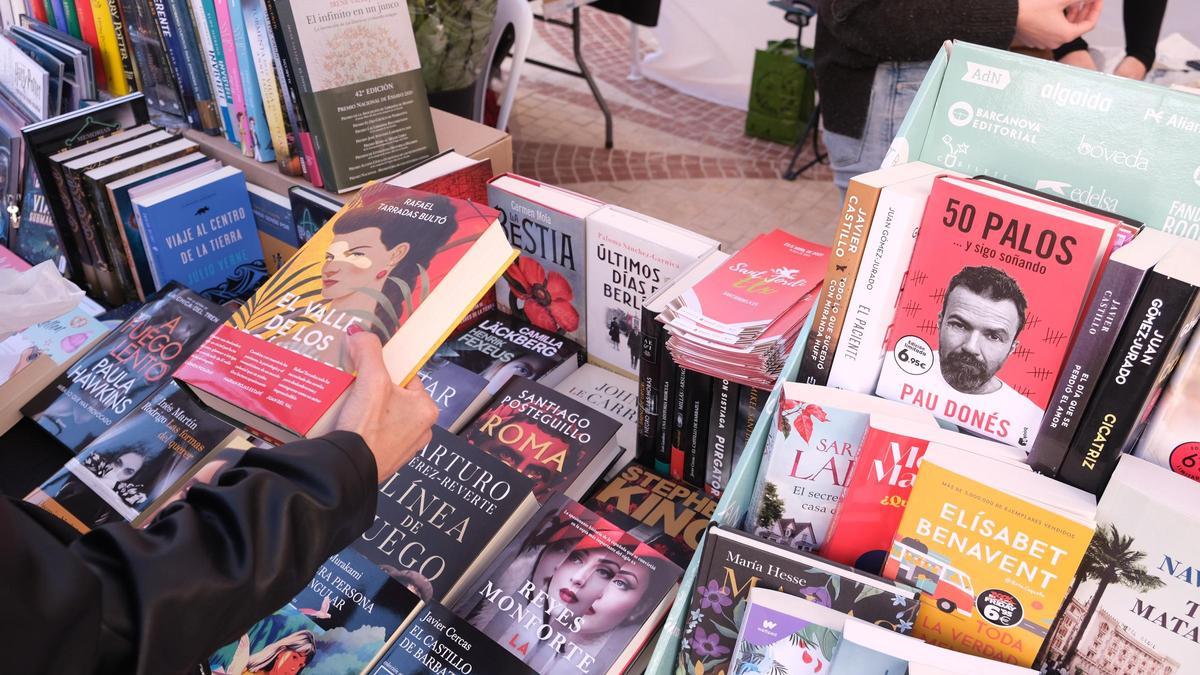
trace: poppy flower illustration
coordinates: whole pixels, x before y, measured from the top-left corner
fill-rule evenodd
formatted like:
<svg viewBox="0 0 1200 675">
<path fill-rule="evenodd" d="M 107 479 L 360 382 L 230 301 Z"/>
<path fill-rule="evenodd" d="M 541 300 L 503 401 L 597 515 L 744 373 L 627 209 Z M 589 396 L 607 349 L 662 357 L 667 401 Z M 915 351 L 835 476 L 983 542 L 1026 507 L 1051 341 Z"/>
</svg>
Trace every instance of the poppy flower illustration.
<svg viewBox="0 0 1200 675">
<path fill-rule="evenodd" d="M 714 658 L 723 656 L 731 651 L 729 648 L 721 645 L 719 633 L 706 633 L 703 628 L 698 627 L 691 641 L 691 645 L 695 653 L 703 657 L 710 657 Z"/>
<path fill-rule="evenodd" d="M 719 612 L 723 612 L 724 608 L 732 605 L 733 603 L 727 591 L 715 580 L 710 580 L 707 586 L 698 587 L 697 593 L 701 596 L 701 609 L 715 608 Z"/>
<path fill-rule="evenodd" d="M 551 332 L 573 332 L 579 327 L 579 314 L 572 304 L 574 294 L 570 284 L 562 274 L 552 271 L 548 273 L 535 259 L 522 256 L 504 273 L 515 296 L 523 301 L 523 310 L 529 321 L 538 327 Z"/>
</svg>

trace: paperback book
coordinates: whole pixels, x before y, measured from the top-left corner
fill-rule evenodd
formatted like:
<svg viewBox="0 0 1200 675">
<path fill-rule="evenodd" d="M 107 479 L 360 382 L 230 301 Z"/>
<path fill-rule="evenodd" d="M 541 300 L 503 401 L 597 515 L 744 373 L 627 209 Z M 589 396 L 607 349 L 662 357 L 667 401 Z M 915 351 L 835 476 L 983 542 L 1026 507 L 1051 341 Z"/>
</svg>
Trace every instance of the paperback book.
<svg viewBox="0 0 1200 675">
<path fill-rule="evenodd" d="M 843 625 L 837 656 L 833 664 L 832 675 L 895 675 L 905 673 L 909 675 L 960 675 L 968 673 L 972 675 L 1034 675 L 1037 671 L 986 658 L 959 653 L 935 646 L 914 638 L 886 630 L 853 617 L 847 617 Z"/>
<path fill-rule="evenodd" d="M 268 189 L 248 183 L 249 201 L 262 250 L 266 273 L 273 274 L 298 250 L 300 243 L 296 235 L 290 200 L 285 196 Z"/>
<path fill-rule="evenodd" d="M 784 673 L 788 675 L 804 673 L 828 673 L 835 660 L 846 615 L 812 601 L 760 587 L 750 589 L 729 671 L 733 673 Z"/>
<path fill-rule="evenodd" d="M 618 467 L 635 459 L 636 441 L 636 403 L 637 395 L 636 382 L 625 375 L 589 363 L 581 366 L 554 387 L 557 390 L 621 423 L 615 437 L 620 451 Z"/>
<path fill-rule="evenodd" d="M 1197 403 L 1200 399 L 1200 340 L 1192 338 L 1174 371 L 1167 388 L 1154 408 L 1146 430 L 1141 436 L 1133 453 L 1143 459 L 1200 482 L 1200 414 L 1197 410 Z"/>
<path fill-rule="evenodd" d="M 484 673 L 499 675 L 538 675 L 536 671 L 482 632 L 438 603 L 427 603 L 414 620 L 410 623 L 381 660 L 374 666 L 368 675 L 434 675 Z"/>
</svg>

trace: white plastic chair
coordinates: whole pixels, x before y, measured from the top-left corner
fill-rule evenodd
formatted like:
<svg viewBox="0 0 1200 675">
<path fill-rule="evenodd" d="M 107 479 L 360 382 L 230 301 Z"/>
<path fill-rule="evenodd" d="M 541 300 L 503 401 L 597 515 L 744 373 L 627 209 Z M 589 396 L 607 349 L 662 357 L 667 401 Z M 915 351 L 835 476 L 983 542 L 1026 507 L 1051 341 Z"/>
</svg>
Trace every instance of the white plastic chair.
<svg viewBox="0 0 1200 675">
<path fill-rule="evenodd" d="M 488 44 L 484 71 L 477 82 L 475 97 L 475 121 L 483 122 L 487 90 L 490 80 L 492 64 L 496 61 L 496 51 L 507 27 L 511 25 L 513 29 L 512 62 L 500 98 L 500 106 L 495 128 L 506 130 L 514 101 L 521 70 L 526 58 L 526 54 L 533 35 L 534 23 L 533 11 L 528 0 L 498 0 L 495 19 Z"/>
</svg>

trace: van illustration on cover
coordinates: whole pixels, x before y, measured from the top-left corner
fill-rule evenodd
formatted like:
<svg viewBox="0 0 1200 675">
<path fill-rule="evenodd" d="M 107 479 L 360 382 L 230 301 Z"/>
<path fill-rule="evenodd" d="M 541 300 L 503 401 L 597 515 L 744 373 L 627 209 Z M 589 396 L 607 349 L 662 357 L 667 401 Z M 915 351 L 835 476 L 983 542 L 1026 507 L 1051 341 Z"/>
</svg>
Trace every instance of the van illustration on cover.
<svg viewBox="0 0 1200 675">
<path fill-rule="evenodd" d="M 934 598 L 937 608 L 947 613 L 958 612 L 969 619 L 974 605 L 974 592 L 969 576 L 951 565 L 949 559 L 929 551 L 924 542 L 908 537 L 894 542 L 882 575 L 911 585 Z"/>
</svg>

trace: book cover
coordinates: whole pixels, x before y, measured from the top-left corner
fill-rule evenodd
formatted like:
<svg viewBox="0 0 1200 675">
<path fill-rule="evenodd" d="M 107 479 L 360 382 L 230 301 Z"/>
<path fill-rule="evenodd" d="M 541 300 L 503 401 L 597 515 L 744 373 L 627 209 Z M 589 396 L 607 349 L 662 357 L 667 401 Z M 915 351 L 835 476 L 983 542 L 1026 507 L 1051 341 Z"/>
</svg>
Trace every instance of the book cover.
<svg viewBox="0 0 1200 675">
<path fill-rule="evenodd" d="M 907 633 L 912 629 L 918 606 L 917 594 L 913 590 L 794 550 L 781 547 L 720 527 L 709 529 L 684 629 L 683 642 L 675 669 L 677 675 L 714 675 L 727 672 L 751 589 L 762 588 L 786 593 L 900 633 Z"/>
<path fill-rule="evenodd" d="M 513 377 L 502 387 L 479 415 L 467 425 L 459 435 L 534 481 L 534 494 L 542 504 L 552 495 L 561 492 L 574 499 L 579 499 L 613 463 L 618 451 L 615 437 L 620 427 L 618 421 L 560 392 L 522 377 Z"/>
<path fill-rule="evenodd" d="M 1033 663 L 1070 586 L 1093 534 L 1094 523 L 1023 496 L 1008 491 L 1022 489 L 1048 500 L 1055 481 L 1025 470 L 1019 486 L 1011 482 L 1019 468 L 1005 475 L 994 462 L 980 464 L 977 471 L 963 470 L 962 452 L 935 446 L 927 450 L 884 567 L 883 576 L 912 585 L 922 592 L 913 635 L 940 647 L 1027 667 Z M 987 473 L 987 483 L 972 477 L 973 473 Z"/>
<path fill-rule="evenodd" d="M 271 58 L 279 85 L 283 104 L 288 123 L 293 133 L 292 142 L 296 152 L 301 158 L 301 167 L 304 175 L 317 189 L 324 186 L 318 166 L 309 125 L 299 95 L 299 89 L 295 73 L 286 48 L 285 36 L 277 8 L 274 2 L 264 2 L 270 31 L 269 42 Z"/>
<path fill-rule="evenodd" d="M 200 130 L 204 128 L 200 116 L 198 84 L 193 80 L 194 73 L 188 63 L 188 57 L 183 41 L 182 27 L 174 17 L 172 9 L 166 0 L 148 3 L 155 22 L 155 27 L 169 64 L 169 71 L 175 84 L 178 89 L 184 118 L 191 128 Z"/>
<path fill-rule="evenodd" d="M 539 673 L 593 672 L 602 673 L 622 672 L 651 635 L 672 599 L 682 569 L 613 523 L 559 494 L 548 500 L 453 609 L 460 616 Z"/>
<path fill-rule="evenodd" d="M 462 586 L 471 581 L 470 571 L 489 562 L 503 544 L 503 534 L 520 526 L 537 506 L 532 497 L 533 481 L 477 447 L 435 425 L 432 439 L 410 462 L 380 484 L 375 520 L 352 546 L 394 578 L 410 586 L 424 601 L 453 602 Z"/>
<path fill-rule="evenodd" d="M 704 483 L 706 492 L 716 498 L 720 497 L 734 467 L 731 461 L 736 425 L 737 404 L 740 386 L 728 380 L 721 380 L 715 383 L 708 417 L 709 423 L 709 434 L 706 462 L 706 470 Z"/>
<path fill-rule="evenodd" d="M 215 302 L 246 299 L 262 282 L 267 274 L 243 172 L 233 167 L 226 167 L 176 187 L 138 197 L 132 200 L 156 288 L 173 281 L 183 284 Z"/>
<path fill-rule="evenodd" d="M 938 177 L 929 198 L 887 346 L 876 395 L 927 409 L 940 419 L 973 433 L 1027 449 L 1034 441 L 1081 311 L 1079 300 L 1087 295 L 1099 255 L 1105 250 L 1105 231 L 1093 217 L 1004 192 L 968 179 Z"/>
<path fill-rule="evenodd" d="M 329 558 L 319 569 L 309 584 L 284 607 L 255 624 L 239 640 L 220 649 L 208 659 L 208 673 L 215 675 L 241 675 L 247 672 L 320 672 L 361 673 L 383 656 L 386 646 L 395 639 L 419 607 L 419 600 L 403 586 L 352 549 L 345 549 Z"/>
<path fill-rule="evenodd" d="M 501 223 L 512 245 L 521 252 L 517 262 L 496 285 L 497 300 L 500 308 L 550 332 L 560 333 L 586 348 L 586 263 L 585 217 L 603 205 L 583 196 L 510 174 L 494 178 L 488 186 L 488 203 L 501 214 Z M 558 198 L 568 202 L 556 209 L 549 204 Z"/>
<path fill-rule="evenodd" d="M 616 436 L 622 464 L 634 459 L 636 447 L 637 389 L 635 381 L 624 375 L 590 364 L 583 364 L 554 388 L 621 423 Z"/>
<path fill-rule="evenodd" d="M 344 192 L 368 182 L 388 176 L 437 152 L 437 144 L 407 6 L 375 0 L 355 0 L 333 11 L 324 0 L 275 0 L 289 61 L 293 67 L 305 117 L 309 125 L 322 181 L 332 192 Z"/>
<path fill-rule="evenodd" d="M 671 283 L 678 274 L 718 247 L 718 242 L 657 219 L 608 204 L 586 217 L 586 299 L 587 315 L 586 328 L 589 359 L 636 378 L 641 352 L 642 303 L 662 287 Z"/>
<path fill-rule="evenodd" d="M 1034 675 L 1037 671 L 986 658 L 952 651 L 932 645 L 915 638 L 898 634 L 848 616 L 843 625 L 837 656 L 833 665 L 832 675 L 949 675 L 969 673 L 973 675 Z"/>
<path fill-rule="evenodd" d="M 1067 453 L 1074 433 L 1085 412 L 1139 292 L 1152 267 L 1165 255 L 1173 244 L 1171 236 L 1156 230 L 1146 230 L 1132 242 L 1113 253 L 1096 285 L 1092 301 L 1083 316 L 1079 330 L 1059 376 L 1050 405 L 1029 455 L 1029 463 L 1035 470 L 1048 475 L 1056 475 Z"/>
<path fill-rule="evenodd" d="M 1088 548 L 1061 613 L 1048 636 L 1043 665 L 1060 673 L 1088 672 L 1104 675 L 1132 672 L 1189 675 L 1199 672 L 1196 613 L 1200 600 L 1193 561 L 1200 557 L 1200 544 L 1193 510 L 1188 506 L 1200 498 L 1200 486 L 1161 467 L 1132 456 L 1122 456 L 1098 506 L 1096 535 Z"/>
<path fill-rule="evenodd" d="M 196 29 L 195 20 L 189 7 L 188 0 L 165 0 L 173 25 L 173 36 L 167 36 L 168 42 L 173 37 L 179 41 L 179 51 L 183 58 L 182 66 L 187 69 L 189 79 L 195 95 L 195 103 L 201 130 L 212 136 L 219 135 L 221 127 L 221 119 L 209 76 L 206 69 Z"/>
<path fill-rule="evenodd" d="M 253 295 L 178 374 L 209 406 L 276 440 L 320 432 L 331 420 L 352 377 L 347 338 L 354 332 L 372 330 L 384 343 L 384 357 L 394 382 L 408 382 L 514 256 L 495 220 L 495 212 L 484 206 L 381 183 L 364 188 Z M 248 367 L 248 361 L 271 366 Z"/>
<path fill-rule="evenodd" d="M 670 373 L 670 366 L 664 362 L 669 355 L 664 354 L 666 341 L 663 328 L 657 320 L 658 313 L 643 305 L 641 321 L 642 329 L 641 352 L 639 356 L 638 395 L 638 421 L 636 442 L 639 461 L 648 466 L 654 466 L 655 461 L 661 459 L 664 469 L 668 469 L 665 452 L 659 446 L 660 428 L 663 423 L 662 406 L 662 390 Z"/>
<path fill-rule="evenodd" d="M 108 85 L 107 89 L 112 95 L 123 96 L 130 92 L 129 84 L 125 77 L 125 72 L 114 26 L 118 21 L 111 13 L 108 0 L 89 0 L 97 41 L 96 52 L 103 64 L 103 69 Z"/>
<path fill-rule="evenodd" d="M 669 392 L 671 397 L 670 406 L 671 423 L 669 427 L 669 474 L 672 479 L 683 480 L 684 473 L 685 455 L 684 449 L 686 432 L 690 426 L 687 421 L 687 392 L 690 385 L 695 381 L 695 377 L 689 369 L 676 365 L 672 372 L 672 381 Z"/>
<path fill-rule="evenodd" d="M 623 467 L 615 477 L 596 491 L 583 505 L 634 535 L 681 567 L 687 567 L 694 555 L 716 507 L 716 501 L 694 487 L 662 477 L 637 463 L 629 463 Z"/>
<path fill-rule="evenodd" d="M 732 475 L 732 468 L 737 466 L 739 460 L 759 420 L 760 414 L 765 405 L 770 393 L 770 391 L 739 385 L 735 430 L 729 464 L 731 468 L 723 477 L 721 487 L 722 492 L 728 485 L 728 477 Z"/>
<path fill-rule="evenodd" d="M 438 408 L 437 425 L 456 434 L 490 398 L 487 392 L 490 383 L 486 377 L 448 360 L 440 359 L 436 354 L 420 370 L 417 375 L 421 380 L 423 386 Z"/>
<path fill-rule="evenodd" d="M 926 412 L 860 394 L 818 386 L 787 382 L 784 386 L 755 485 L 754 496 L 747 514 L 746 530 L 775 543 L 802 550 L 817 550 L 825 544 L 831 523 L 855 468 L 872 413 L 885 414 L 929 427 L 937 426 L 932 417 Z"/>
<path fill-rule="evenodd" d="M 28 161 L 23 168 L 23 189 L 20 201 L 21 206 L 19 222 L 15 238 L 10 235 L 12 248 L 17 255 L 33 264 L 39 263 L 45 260 L 51 260 L 60 272 L 68 273 L 68 263 L 62 240 L 53 220 L 50 207 L 33 163 Z"/>
<path fill-rule="evenodd" d="M 499 675 L 538 675 L 536 671 L 482 632 L 438 603 L 428 603 L 404 631 L 378 664 L 373 667 L 368 675 L 434 675 L 484 673 Z"/>
<path fill-rule="evenodd" d="M 289 189 L 288 194 L 291 204 L 297 239 L 302 244 L 311 239 L 324 224 L 340 209 L 342 205 L 317 192 L 301 186 L 295 186 Z"/>
<path fill-rule="evenodd" d="M 119 0 L 106 0 L 118 57 L 121 63 L 121 75 L 125 80 L 127 88 L 126 94 L 138 88 L 138 77 L 137 68 L 128 38 L 123 10 Z"/>
<path fill-rule="evenodd" d="M 66 523 L 80 533 L 85 533 L 97 527 L 110 523 L 119 523 L 124 521 L 121 515 L 65 466 L 24 497 L 24 501 L 35 505 Z M 114 464 L 110 470 L 114 477 L 125 471 L 124 467 Z"/>
<path fill-rule="evenodd" d="M 126 415 L 132 412 L 165 383 L 183 362 L 226 317 L 227 312 L 187 289 L 172 285 L 165 288 L 82 357 L 68 371 L 30 401 L 22 411 L 73 453 L 77 453 Z"/>
<path fill-rule="evenodd" d="M 779 673 L 787 675 L 829 673 L 837 654 L 842 626 L 846 616 L 807 600 L 758 587 L 751 589 L 729 669 L 730 673 Z"/>
</svg>

